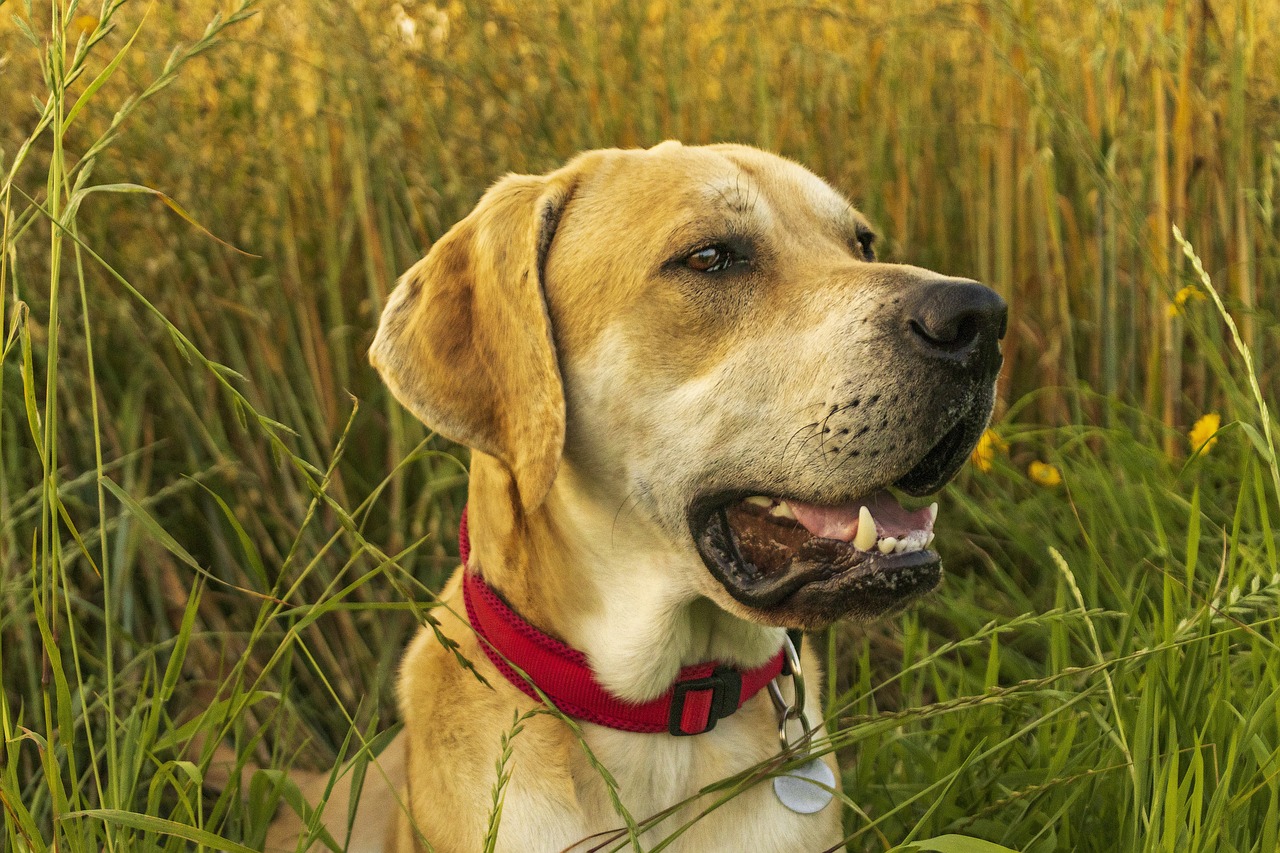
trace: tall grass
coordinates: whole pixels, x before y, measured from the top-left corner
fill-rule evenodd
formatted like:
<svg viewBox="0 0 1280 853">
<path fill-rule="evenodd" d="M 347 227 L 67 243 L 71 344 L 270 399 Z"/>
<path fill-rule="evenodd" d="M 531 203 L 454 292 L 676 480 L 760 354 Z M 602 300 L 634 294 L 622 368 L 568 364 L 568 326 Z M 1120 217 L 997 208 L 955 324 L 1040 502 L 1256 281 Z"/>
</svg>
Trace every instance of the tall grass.
<svg viewBox="0 0 1280 853">
<path fill-rule="evenodd" d="M 391 688 L 400 651 L 456 559 L 453 533 L 465 488 L 464 460 L 390 400 L 363 355 L 391 282 L 504 171 L 544 171 L 581 148 L 732 139 L 763 145 L 802 161 L 852 197 L 884 232 L 888 257 L 987 280 L 1012 304 L 993 456 L 946 490 L 939 541 L 951 578 L 940 594 L 905 617 L 828 634 L 830 746 L 843 756 L 849 850 L 883 850 L 953 832 L 1024 850 L 1276 850 L 1280 840 L 1278 467 L 1273 441 L 1280 303 L 1280 239 L 1275 210 L 1280 157 L 1280 7 L 1257 0 L 1199 3 L 749 3 L 607 0 L 593 4 L 365 2 L 138 4 L 0 1 L 0 481 L 0 850 L 118 850 L 259 845 L 277 798 L 296 799 L 278 770 L 376 753 L 396 717 Z M 210 761 L 219 739 L 266 770 L 248 783 Z M 1206 412 L 1222 415 L 1216 443 L 1195 453 L 1186 431 Z"/>
</svg>

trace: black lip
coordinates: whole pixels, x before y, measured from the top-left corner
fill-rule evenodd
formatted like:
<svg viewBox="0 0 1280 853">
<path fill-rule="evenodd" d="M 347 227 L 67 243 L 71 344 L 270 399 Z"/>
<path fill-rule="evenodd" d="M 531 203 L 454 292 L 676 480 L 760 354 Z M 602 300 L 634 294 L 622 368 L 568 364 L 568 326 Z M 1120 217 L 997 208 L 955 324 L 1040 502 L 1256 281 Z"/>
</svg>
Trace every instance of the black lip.
<svg viewBox="0 0 1280 853">
<path fill-rule="evenodd" d="M 737 492 L 699 500 L 690 514 L 690 525 L 699 554 L 710 572 L 738 602 L 759 610 L 787 609 L 833 611 L 826 622 L 850 613 L 872 616 L 895 610 L 937 586 L 942 577 L 941 557 L 931 549 L 890 555 L 859 551 L 847 543 L 813 538 L 815 554 L 798 553 L 786 571 L 771 577 L 762 575 L 741 555 L 726 516 L 726 507 L 746 496 Z"/>
<path fill-rule="evenodd" d="M 963 417 L 950 429 L 941 438 L 911 470 L 895 482 L 894 486 L 914 496 L 923 496 L 937 491 L 954 477 L 968 457 L 981 434 L 982 426 L 975 418 Z"/>
</svg>

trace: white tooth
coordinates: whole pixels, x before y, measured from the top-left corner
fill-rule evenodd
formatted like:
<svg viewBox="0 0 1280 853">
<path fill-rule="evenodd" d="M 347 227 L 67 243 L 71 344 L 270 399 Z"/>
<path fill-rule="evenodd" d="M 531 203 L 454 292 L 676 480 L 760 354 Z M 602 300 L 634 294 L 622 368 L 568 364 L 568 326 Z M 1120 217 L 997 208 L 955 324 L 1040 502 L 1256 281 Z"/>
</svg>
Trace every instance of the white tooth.
<svg viewBox="0 0 1280 853">
<path fill-rule="evenodd" d="M 745 499 L 744 503 L 765 508 L 769 508 L 773 505 L 773 501 L 771 498 L 763 496 L 753 496 Z"/>
<path fill-rule="evenodd" d="M 901 537 L 897 542 L 894 548 L 894 553 L 903 553 L 909 550 L 913 550 L 912 545 L 914 544 L 906 537 Z"/>
<path fill-rule="evenodd" d="M 922 541 L 914 538 L 908 538 L 900 540 L 895 550 L 898 553 L 919 552 L 923 546 Z"/>
<path fill-rule="evenodd" d="M 931 526 L 936 520 L 938 513 L 939 505 L 937 502 L 933 502 L 929 507 L 929 522 Z"/>
<path fill-rule="evenodd" d="M 897 539 L 893 537 L 886 537 L 879 540 L 877 547 L 882 554 L 888 554 L 893 552 L 898 543 Z"/>
<path fill-rule="evenodd" d="M 925 542 L 924 548 L 927 548 L 931 546 L 933 542 L 935 537 L 934 533 L 930 532 Z"/>
<path fill-rule="evenodd" d="M 867 506 L 863 505 L 860 509 L 858 527 L 854 540 L 854 544 L 857 549 L 864 551 L 870 551 L 877 541 L 877 529 L 873 518 Z"/>
<path fill-rule="evenodd" d="M 792 520 L 796 520 L 796 516 L 786 501 L 780 501 L 777 506 L 770 511 L 770 514 L 775 517 Z"/>
</svg>

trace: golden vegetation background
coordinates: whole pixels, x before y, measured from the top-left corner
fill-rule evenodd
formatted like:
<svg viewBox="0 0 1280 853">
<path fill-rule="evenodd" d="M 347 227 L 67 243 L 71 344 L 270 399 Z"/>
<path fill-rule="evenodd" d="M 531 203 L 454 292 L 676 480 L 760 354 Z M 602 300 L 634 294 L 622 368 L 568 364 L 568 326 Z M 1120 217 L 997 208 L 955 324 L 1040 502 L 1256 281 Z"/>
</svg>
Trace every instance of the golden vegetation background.
<svg viewBox="0 0 1280 853">
<path fill-rule="evenodd" d="M 405 264 L 467 210 L 484 186 L 505 171 L 543 171 L 585 147 L 648 145 L 669 137 L 695 143 L 736 139 L 776 150 L 809 166 L 850 196 L 883 230 L 891 257 L 980 278 L 1010 298 L 1014 316 L 1003 397 L 1087 383 L 1185 429 L 1215 399 L 1215 385 L 1194 357 L 1174 300 L 1185 269 L 1167 225 L 1176 223 L 1196 246 L 1212 275 L 1247 314 L 1246 337 L 1261 346 L 1274 345 L 1277 308 L 1276 176 L 1280 166 L 1280 5 L 1266 2 L 973 2 L 823 3 L 731 2 L 453 3 L 271 3 L 180 78 L 99 167 L 168 191 L 214 232 L 281 265 L 285 285 L 346 301 L 315 308 L 317 327 L 354 321 L 355 344 L 363 344 L 385 293 Z M 145 240 L 117 238 L 119 249 L 145 258 L 148 278 L 184 292 L 203 284 L 228 297 L 228 284 L 201 280 L 179 248 L 186 224 L 149 222 Z M 128 62 L 133 80 L 153 74 L 176 36 L 191 39 L 220 3 L 186 2 L 154 6 Z M 350 367 L 318 351 L 314 379 L 327 421 L 335 420 Z M 1068 418 L 1069 397 L 1051 390 L 1040 395 L 1037 414 L 1049 422 Z M 30 90 L 6 85 L 4 115 L 30 114 Z M 19 59 L 10 55 L 5 76 L 16 82 Z M 93 13 L 83 4 L 78 25 L 89 28 Z M 287 242 L 288 262 L 270 250 Z M 9 150 L 24 124 L 14 121 Z M 125 23 L 108 43 L 127 38 Z"/>
</svg>

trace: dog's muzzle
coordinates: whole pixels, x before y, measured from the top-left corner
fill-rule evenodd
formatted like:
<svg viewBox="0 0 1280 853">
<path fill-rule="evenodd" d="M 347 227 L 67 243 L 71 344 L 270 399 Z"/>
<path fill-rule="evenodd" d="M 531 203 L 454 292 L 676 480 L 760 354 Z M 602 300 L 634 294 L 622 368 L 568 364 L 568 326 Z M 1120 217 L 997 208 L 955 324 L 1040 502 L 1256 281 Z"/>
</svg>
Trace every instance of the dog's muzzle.
<svg viewBox="0 0 1280 853">
<path fill-rule="evenodd" d="M 912 282 L 901 301 L 899 348 L 912 353 L 912 368 L 927 373 L 943 404 L 918 428 L 917 457 L 885 464 L 886 481 L 862 496 L 848 497 L 838 482 L 829 484 L 824 495 L 789 495 L 784 487 L 763 492 L 730 489 L 698 497 L 689 508 L 689 525 L 694 542 L 708 570 L 737 601 L 780 624 L 815 628 L 849 615 L 867 618 L 895 611 L 935 588 L 943 578 L 940 556 L 932 549 L 937 503 L 909 509 L 898 497 L 927 495 L 942 488 L 962 467 L 989 421 L 994 397 L 994 381 L 1001 364 L 1000 342 L 1007 322 L 1005 301 L 987 287 L 968 280 L 934 279 Z"/>
</svg>

